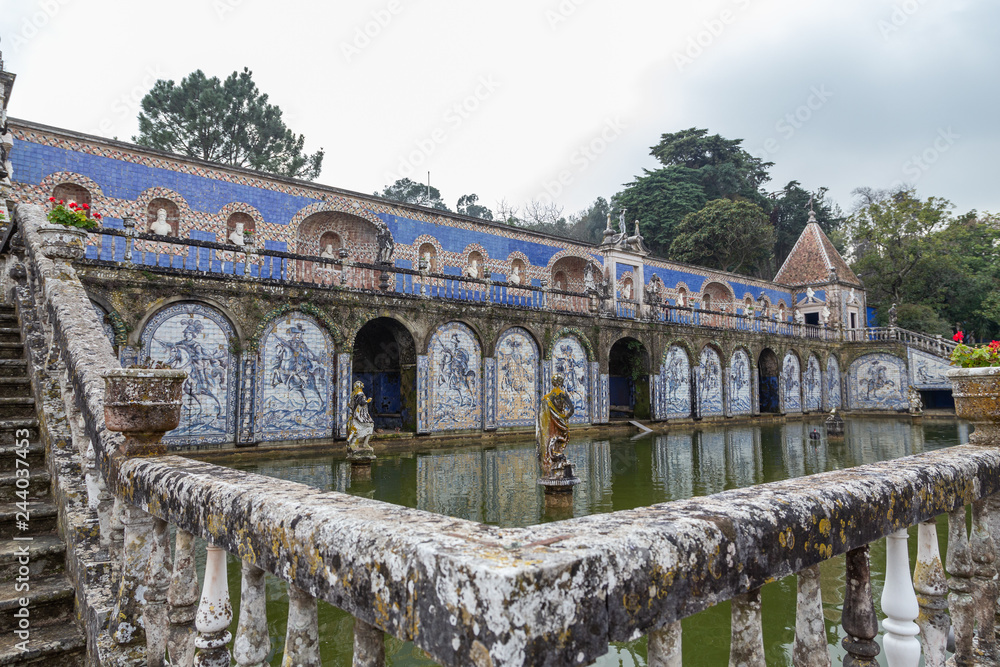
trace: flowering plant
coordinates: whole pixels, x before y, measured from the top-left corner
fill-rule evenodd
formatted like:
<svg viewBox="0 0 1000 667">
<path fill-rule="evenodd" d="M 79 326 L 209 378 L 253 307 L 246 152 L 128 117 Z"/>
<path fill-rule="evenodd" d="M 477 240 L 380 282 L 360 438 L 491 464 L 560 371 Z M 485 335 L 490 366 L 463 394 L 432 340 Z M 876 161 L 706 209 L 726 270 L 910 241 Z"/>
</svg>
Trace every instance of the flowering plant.
<svg viewBox="0 0 1000 667">
<path fill-rule="evenodd" d="M 91 207 L 85 203 L 79 206 L 74 200 L 65 205 L 64 200 L 57 200 L 53 197 L 49 197 L 49 201 L 53 206 L 47 216 L 48 221 L 53 224 L 83 229 L 91 229 L 97 227 L 101 218 L 100 213 L 92 213 L 93 219 L 87 215 Z"/>
<path fill-rule="evenodd" d="M 995 340 L 987 345 L 975 346 L 968 346 L 964 344 L 964 335 L 960 330 L 952 337 L 958 344 L 951 354 L 950 358 L 952 365 L 962 368 L 1000 367 L 1000 341 Z"/>
</svg>

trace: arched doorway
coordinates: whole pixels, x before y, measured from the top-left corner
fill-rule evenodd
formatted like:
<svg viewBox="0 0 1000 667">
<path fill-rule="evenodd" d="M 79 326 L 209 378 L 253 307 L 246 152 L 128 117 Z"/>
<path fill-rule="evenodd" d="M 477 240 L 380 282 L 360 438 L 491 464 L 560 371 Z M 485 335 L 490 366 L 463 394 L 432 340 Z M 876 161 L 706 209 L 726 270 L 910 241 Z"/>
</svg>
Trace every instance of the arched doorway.
<svg viewBox="0 0 1000 667">
<path fill-rule="evenodd" d="M 780 413 L 780 394 L 779 385 L 780 365 L 776 355 L 772 350 L 766 348 L 761 352 L 758 362 L 760 413 Z"/>
<path fill-rule="evenodd" d="M 609 376 L 610 416 L 612 420 L 616 418 L 637 419 L 650 419 L 649 373 L 650 363 L 648 351 L 641 342 L 633 338 L 622 338 L 612 346 L 609 355 Z"/>
<path fill-rule="evenodd" d="M 366 395 L 372 399 L 369 408 L 377 429 L 416 431 L 416 354 L 414 341 L 408 330 L 399 322 L 390 318 L 377 318 L 365 324 L 359 331 L 355 339 L 352 357 L 352 382 L 363 381 Z"/>
</svg>

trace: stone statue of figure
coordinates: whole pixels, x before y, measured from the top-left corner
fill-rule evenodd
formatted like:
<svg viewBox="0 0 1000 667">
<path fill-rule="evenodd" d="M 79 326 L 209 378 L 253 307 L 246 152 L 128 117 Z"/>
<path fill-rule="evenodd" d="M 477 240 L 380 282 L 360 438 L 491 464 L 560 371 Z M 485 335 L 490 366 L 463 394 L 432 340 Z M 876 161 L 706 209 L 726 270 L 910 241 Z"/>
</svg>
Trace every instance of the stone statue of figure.
<svg viewBox="0 0 1000 667">
<path fill-rule="evenodd" d="M 156 219 L 151 225 L 150 229 L 154 234 L 166 236 L 170 235 L 172 233 L 172 229 L 167 220 L 167 211 L 163 208 L 158 208 Z"/>
<path fill-rule="evenodd" d="M 377 226 L 377 234 L 376 239 L 377 243 L 376 264 L 390 264 L 394 250 L 394 241 L 387 225 L 382 223 Z"/>
<path fill-rule="evenodd" d="M 465 276 L 472 278 L 479 278 L 479 269 L 478 260 L 475 258 L 471 258 L 469 265 L 465 268 L 464 272 Z"/>
<path fill-rule="evenodd" d="M 552 389 L 541 398 L 536 419 L 536 433 L 537 455 L 541 466 L 543 478 L 554 478 L 562 471 L 567 462 L 564 452 L 569 436 L 569 419 L 574 415 L 574 406 L 570 396 L 563 387 L 564 379 L 563 374 L 555 373 L 552 378 Z"/>
<path fill-rule="evenodd" d="M 890 308 L 888 312 L 889 320 L 889 327 L 896 327 L 897 323 L 897 310 L 896 305 L 897 304 L 893 303 Z"/>
<path fill-rule="evenodd" d="M 353 390 L 348 405 L 350 412 L 348 417 L 347 430 L 348 435 L 347 442 L 349 457 L 368 458 L 374 458 L 374 451 L 368 442 L 374 430 L 374 422 L 368 411 L 368 405 L 372 399 L 365 396 L 363 382 L 357 380 L 353 386 Z M 358 443 L 359 439 L 363 439 L 360 445 Z"/>
<path fill-rule="evenodd" d="M 855 293 L 855 288 L 852 287 L 849 291 L 849 292 L 847 300 L 848 303 L 856 303 L 857 301 L 857 297 Z"/>
<path fill-rule="evenodd" d="M 626 224 L 625 220 L 625 216 L 627 209 L 623 208 L 620 213 L 619 220 L 619 233 L 622 239 L 627 238 Z"/>
<path fill-rule="evenodd" d="M 319 257 L 326 258 L 336 258 L 337 254 L 334 248 L 332 243 L 327 243 L 324 247 Z"/>
<path fill-rule="evenodd" d="M 589 292 L 596 290 L 595 273 L 593 263 L 588 263 L 585 268 L 584 273 L 584 280 L 585 290 Z"/>
<path fill-rule="evenodd" d="M 630 282 L 624 282 L 622 288 L 622 294 L 624 299 L 630 300 L 632 296 L 632 286 Z"/>
<path fill-rule="evenodd" d="M 229 241 L 234 245 L 241 247 L 245 246 L 244 229 L 244 222 L 236 222 L 234 225 L 234 229 L 229 236 Z"/>
<path fill-rule="evenodd" d="M 805 322 L 804 315 L 802 311 L 796 308 L 793 318 L 795 323 L 800 324 L 804 324 Z"/>
<path fill-rule="evenodd" d="M 822 318 L 825 324 L 829 322 L 831 315 L 831 311 L 828 306 L 824 305 L 822 312 Z"/>
<path fill-rule="evenodd" d="M 686 296 L 684 292 L 679 292 L 676 301 L 677 307 L 687 307 L 686 300 Z"/>
<path fill-rule="evenodd" d="M 512 267 L 512 272 L 508 279 L 509 283 L 519 285 L 522 283 L 522 278 L 520 274 L 518 264 L 514 264 Z"/>
<path fill-rule="evenodd" d="M 807 302 L 813 302 L 815 299 L 815 292 L 811 287 L 807 287 L 806 290 Z"/>
<path fill-rule="evenodd" d="M 432 261 L 432 257 L 431 252 L 428 250 L 423 253 L 422 258 L 426 265 L 428 270 L 433 270 Z"/>
</svg>

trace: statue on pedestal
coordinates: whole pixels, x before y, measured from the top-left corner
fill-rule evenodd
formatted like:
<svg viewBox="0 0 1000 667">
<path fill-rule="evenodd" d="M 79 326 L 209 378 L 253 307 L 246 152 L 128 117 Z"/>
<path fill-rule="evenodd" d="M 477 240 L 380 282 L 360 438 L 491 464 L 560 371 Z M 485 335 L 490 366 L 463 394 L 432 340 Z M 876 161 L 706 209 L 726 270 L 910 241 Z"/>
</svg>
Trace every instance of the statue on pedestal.
<svg viewBox="0 0 1000 667">
<path fill-rule="evenodd" d="M 390 264 L 394 250 L 394 241 L 388 227 L 384 222 L 377 225 L 376 239 L 377 243 L 376 264 Z"/>
<path fill-rule="evenodd" d="M 368 411 L 368 405 L 372 399 L 365 397 L 363 381 L 356 381 L 353 386 L 353 390 L 348 405 L 350 412 L 347 425 L 348 440 L 347 438 L 348 458 L 352 460 L 366 461 L 376 458 L 369 441 L 374 429 L 374 422 Z M 359 439 L 364 439 L 359 446 Z"/>
<path fill-rule="evenodd" d="M 555 373 L 552 378 L 552 390 L 543 396 L 540 402 L 536 422 L 536 432 L 537 454 L 541 467 L 541 478 L 538 482 L 549 490 L 567 489 L 581 481 L 573 475 L 572 466 L 566 459 L 564 452 L 569 436 L 569 419 L 575 414 L 572 399 L 563 387 L 564 379 L 563 374 Z"/>
<path fill-rule="evenodd" d="M 522 282 L 522 278 L 520 274 L 518 264 L 514 264 L 512 268 L 512 272 L 508 278 L 509 283 L 515 285 L 520 285 Z"/>
<path fill-rule="evenodd" d="M 334 259 L 338 256 L 336 252 L 333 247 L 333 243 L 327 243 L 321 252 L 320 257 L 325 258 L 329 258 Z"/>
<path fill-rule="evenodd" d="M 895 303 L 893 303 L 890 308 L 888 312 L 889 322 L 889 327 L 897 327 L 897 308 Z"/>
</svg>

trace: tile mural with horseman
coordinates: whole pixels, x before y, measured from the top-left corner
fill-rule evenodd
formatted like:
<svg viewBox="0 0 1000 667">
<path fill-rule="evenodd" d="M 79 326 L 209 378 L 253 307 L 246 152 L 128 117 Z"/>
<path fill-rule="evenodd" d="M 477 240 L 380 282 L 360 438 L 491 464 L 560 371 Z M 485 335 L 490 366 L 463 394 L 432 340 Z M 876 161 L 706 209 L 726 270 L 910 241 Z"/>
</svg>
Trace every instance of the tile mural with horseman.
<svg viewBox="0 0 1000 667">
<path fill-rule="evenodd" d="M 684 349 L 674 344 L 666 352 L 663 357 L 660 375 L 661 390 L 658 399 L 660 403 L 660 414 L 662 419 L 679 418 L 686 418 L 691 416 L 691 408 L 690 363 L 688 356 Z"/>
<path fill-rule="evenodd" d="M 751 372 L 749 356 L 744 350 L 738 349 L 732 354 L 729 371 L 729 391 L 730 415 L 748 415 L 752 413 Z"/>
<path fill-rule="evenodd" d="M 724 414 L 723 403 L 722 376 L 721 362 L 717 351 L 710 347 L 705 347 L 700 354 L 699 362 L 700 368 L 697 378 L 697 397 L 700 416 L 717 416 Z"/>
<path fill-rule="evenodd" d="M 230 351 L 230 340 L 234 335 L 232 327 L 221 313 L 212 308 L 198 304 L 179 304 L 167 307 L 155 314 L 146 325 L 141 336 L 142 352 L 140 356 L 168 364 L 174 369 L 183 370 L 189 373 L 182 387 L 183 400 L 180 425 L 163 438 L 167 444 L 208 444 L 234 441 L 236 429 L 236 396 L 239 388 L 235 386 L 235 360 Z"/>
<path fill-rule="evenodd" d="M 568 335 L 557 339 L 553 347 L 552 372 L 562 374 L 564 378 L 564 388 L 572 398 L 575 412 L 569 422 L 574 423 L 590 423 L 589 411 L 590 399 L 590 376 L 588 356 L 582 344 L 575 336 Z"/>
<path fill-rule="evenodd" d="M 450 322 L 437 329 L 433 335 L 428 350 L 429 374 L 428 400 L 429 404 L 429 429 L 433 431 L 459 429 L 472 429 L 481 428 L 483 415 L 482 407 L 481 348 L 475 334 L 467 325 L 457 322 Z"/>
<path fill-rule="evenodd" d="M 522 328 L 516 327 L 507 330 L 501 335 L 496 347 L 498 408 L 497 421 L 500 426 L 534 425 L 538 398 L 539 376 L 539 358 L 538 347 L 530 334 Z"/>
<path fill-rule="evenodd" d="M 808 359 L 805 372 L 803 378 L 803 391 L 805 407 L 806 412 L 820 411 L 822 408 L 822 375 L 819 361 L 815 355 L 810 355 Z"/>
<path fill-rule="evenodd" d="M 298 311 L 279 318 L 270 324 L 261 337 L 257 370 L 256 434 L 260 440 L 332 437 L 334 423 L 332 389 L 334 385 L 333 358 L 334 352 L 331 337 L 310 317 Z"/>
<path fill-rule="evenodd" d="M 862 356 L 851 363 L 848 376 L 848 400 L 850 409 L 895 410 L 904 410 L 909 408 L 906 361 L 902 359 L 886 353 L 873 353 Z"/>
<path fill-rule="evenodd" d="M 783 403 L 784 412 L 789 413 L 800 412 L 802 408 L 801 396 L 800 365 L 798 357 L 794 354 L 790 352 L 785 356 L 782 368 L 782 374 L 781 379 Z"/>
</svg>

